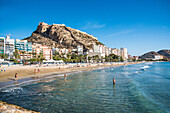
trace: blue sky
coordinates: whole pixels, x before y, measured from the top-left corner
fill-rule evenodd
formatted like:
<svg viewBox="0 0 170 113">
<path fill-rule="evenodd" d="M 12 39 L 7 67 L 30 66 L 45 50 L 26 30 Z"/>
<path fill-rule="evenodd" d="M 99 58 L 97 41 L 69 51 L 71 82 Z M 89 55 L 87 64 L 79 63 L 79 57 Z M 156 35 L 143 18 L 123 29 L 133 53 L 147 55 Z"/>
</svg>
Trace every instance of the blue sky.
<svg viewBox="0 0 170 113">
<path fill-rule="evenodd" d="M 126 47 L 130 55 L 140 55 L 150 51 L 157 51 L 161 49 L 170 49 L 170 0 L 46 0 L 48 1 L 42 0 L 0 0 L 0 37 L 4 36 L 7 34 L 11 34 L 11 38 L 17 39 L 22 39 L 31 35 L 32 32 L 35 31 L 39 22 L 44 22 L 50 24 L 56 23 L 57 24 L 64 24 L 67 26 L 84 31 L 95 36 L 100 41 L 109 47 L 115 48 Z"/>
</svg>

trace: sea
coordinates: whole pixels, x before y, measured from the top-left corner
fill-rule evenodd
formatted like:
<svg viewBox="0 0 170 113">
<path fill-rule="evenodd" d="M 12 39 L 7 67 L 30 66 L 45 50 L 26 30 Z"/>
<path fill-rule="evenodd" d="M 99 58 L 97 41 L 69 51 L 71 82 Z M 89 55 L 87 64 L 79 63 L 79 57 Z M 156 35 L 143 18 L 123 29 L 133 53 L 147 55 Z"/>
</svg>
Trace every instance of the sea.
<svg viewBox="0 0 170 113">
<path fill-rule="evenodd" d="M 109 113 L 170 113 L 170 62 L 149 62 L 145 63 L 123 66 L 116 66 L 104 68 L 98 68 L 92 71 L 82 71 L 75 73 L 71 73 L 67 75 L 67 81 L 65 81 L 63 75 L 57 76 L 50 76 L 42 79 L 36 80 L 28 80 L 24 82 L 3 87 L 0 88 L 0 100 L 8 103 L 17 105 L 25 108 L 31 110 L 37 111 L 43 113 L 92 113 L 96 112 Z M 113 77 L 116 81 L 117 84 L 113 85 Z"/>
</svg>

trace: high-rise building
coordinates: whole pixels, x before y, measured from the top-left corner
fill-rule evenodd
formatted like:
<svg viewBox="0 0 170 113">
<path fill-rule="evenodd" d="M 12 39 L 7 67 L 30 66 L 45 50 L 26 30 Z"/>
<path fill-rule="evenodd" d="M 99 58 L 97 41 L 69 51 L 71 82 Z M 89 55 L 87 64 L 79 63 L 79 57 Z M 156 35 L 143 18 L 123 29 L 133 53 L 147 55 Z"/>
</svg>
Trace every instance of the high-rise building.
<svg viewBox="0 0 170 113">
<path fill-rule="evenodd" d="M 108 56 L 109 54 L 109 48 L 105 46 L 105 55 Z"/>
<path fill-rule="evenodd" d="M 117 55 L 118 55 L 117 49 L 115 48 L 111 50 L 111 53 Z"/>
<path fill-rule="evenodd" d="M 99 45 L 94 44 L 92 45 L 93 51 L 94 52 L 99 53 Z"/>
<path fill-rule="evenodd" d="M 4 37 L 0 37 L 0 54 L 5 54 L 5 38 Z"/>
<path fill-rule="evenodd" d="M 77 46 L 77 50 L 78 54 L 79 55 L 83 54 L 83 46 L 79 46 L 81 45 Z"/>
<path fill-rule="evenodd" d="M 52 59 L 52 49 L 51 49 L 46 46 L 42 46 L 41 44 L 36 44 L 36 43 L 32 45 L 32 52 L 37 54 L 35 54 L 35 57 L 33 54 L 33 57 L 37 58 L 38 55 L 42 54 L 45 59 L 48 60 Z"/>
<path fill-rule="evenodd" d="M 121 56 L 121 50 L 119 49 L 117 49 L 117 55 L 120 56 Z"/>
<path fill-rule="evenodd" d="M 10 35 L 8 35 L 6 36 L 5 47 L 5 52 L 7 55 L 8 59 L 14 58 L 13 57 L 13 53 L 15 50 L 15 44 L 14 46 L 15 42 L 14 44 L 14 39 L 10 39 Z"/>
<path fill-rule="evenodd" d="M 26 51 L 31 52 L 32 50 L 32 43 L 28 42 L 26 41 L 28 40 L 22 40 L 16 39 L 15 42 L 15 49 L 17 49 L 21 51 Z"/>
<path fill-rule="evenodd" d="M 22 40 L 16 39 L 15 42 L 15 49 L 19 50 L 21 59 L 25 59 L 23 58 L 28 59 L 32 58 L 31 57 L 31 54 L 28 54 L 32 52 L 32 43 L 28 42 L 26 41 L 28 40 Z"/>
<path fill-rule="evenodd" d="M 128 59 L 128 55 L 127 48 L 121 48 L 122 55 L 121 55 L 125 61 L 126 60 Z"/>
</svg>

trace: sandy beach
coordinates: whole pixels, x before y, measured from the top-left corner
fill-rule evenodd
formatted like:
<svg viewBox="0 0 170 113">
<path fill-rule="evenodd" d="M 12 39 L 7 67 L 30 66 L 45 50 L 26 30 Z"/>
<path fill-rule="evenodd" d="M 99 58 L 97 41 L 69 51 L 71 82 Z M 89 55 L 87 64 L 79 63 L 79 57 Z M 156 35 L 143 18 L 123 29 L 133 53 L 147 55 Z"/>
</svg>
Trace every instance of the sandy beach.
<svg viewBox="0 0 170 113">
<path fill-rule="evenodd" d="M 8 67 L 9 66 L 1 66 L 1 68 L 0 69 L 7 70 L 5 71 L 0 72 L 0 83 L 11 81 L 14 81 L 15 79 L 15 72 L 18 75 L 17 80 L 22 79 L 33 77 L 35 77 L 35 76 L 40 78 L 46 76 L 48 76 L 56 74 L 62 74 L 76 72 L 81 71 L 85 71 L 94 70 L 95 68 L 102 67 L 117 66 L 126 65 L 142 63 L 144 62 L 131 62 L 127 63 L 94 63 L 88 64 L 90 63 L 76 64 L 63 64 L 55 65 L 57 64 L 45 65 L 45 64 L 40 66 L 38 65 L 25 65 L 27 66 L 19 65 L 12 65 Z M 35 71 L 36 69 L 36 73 Z"/>
<path fill-rule="evenodd" d="M 43 78 L 43 77 L 55 75 L 60 74 L 75 73 L 73 72 L 86 71 L 95 70 L 99 68 L 100 67 L 120 66 L 125 65 L 129 65 L 134 64 L 143 63 L 145 62 L 131 62 L 129 63 L 95 63 L 91 64 L 87 63 L 81 64 L 68 64 L 62 65 L 64 64 L 58 65 L 45 65 L 37 66 L 39 65 L 25 66 L 20 65 L 16 66 L 12 66 L 6 67 L 8 66 L 2 66 L 0 69 L 6 69 L 6 71 L 0 72 L 0 82 L 1 84 L 6 82 L 13 81 L 16 79 L 14 77 L 15 73 L 18 73 L 18 78 L 17 80 L 31 78 L 35 77 L 39 78 Z M 30 113 L 35 111 L 33 111 L 27 110 L 21 107 L 14 105 L 3 102 L 0 101 L 0 108 L 1 112 L 3 112 L 8 111 L 13 112 L 13 111 L 21 113 Z M 35 70 L 36 68 L 36 72 L 35 74 Z M 38 73 L 38 69 L 40 70 Z"/>
</svg>

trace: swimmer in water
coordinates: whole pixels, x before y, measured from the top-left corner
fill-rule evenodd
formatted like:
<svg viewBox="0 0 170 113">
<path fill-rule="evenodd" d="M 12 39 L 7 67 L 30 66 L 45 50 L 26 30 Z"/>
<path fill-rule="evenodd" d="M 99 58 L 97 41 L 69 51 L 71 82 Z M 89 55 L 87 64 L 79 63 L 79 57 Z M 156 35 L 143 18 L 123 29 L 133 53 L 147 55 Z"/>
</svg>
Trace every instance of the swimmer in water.
<svg viewBox="0 0 170 113">
<path fill-rule="evenodd" d="M 113 80 L 113 85 L 115 85 L 116 81 L 114 77 Z"/>
</svg>

